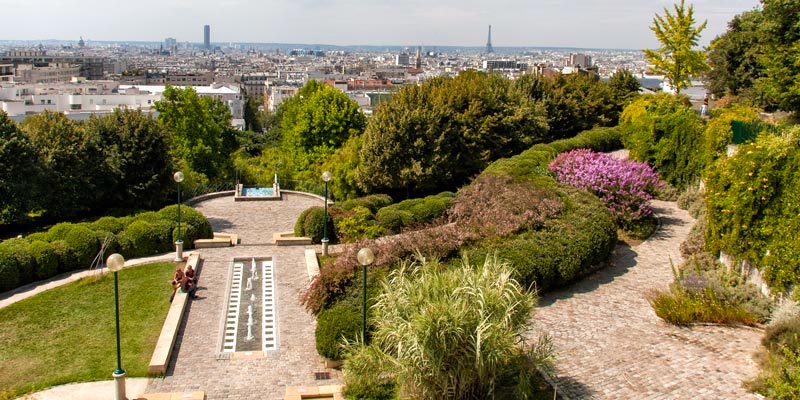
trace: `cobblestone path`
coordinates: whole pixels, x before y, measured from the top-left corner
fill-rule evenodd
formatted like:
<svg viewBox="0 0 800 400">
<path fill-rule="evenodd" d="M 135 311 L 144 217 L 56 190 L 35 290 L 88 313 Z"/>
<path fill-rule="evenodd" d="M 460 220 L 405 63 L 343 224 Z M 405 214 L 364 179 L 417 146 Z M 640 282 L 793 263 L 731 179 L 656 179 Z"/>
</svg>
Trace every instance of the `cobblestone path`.
<svg viewBox="0 0 800 400">
<path fill-rule="evenodd" d="M 232 197 L 225 197 L 202 202 L 195 207 L 209 218 L 214 230 L 240 234 L 241 244 L 235 247 L 201 250 L 202 259 L 198 295 L 202 298 L 189 301 L 171 362 L 165 377 L 151 379 L 146 393 L 205 390 L 209 399 L 283 399 L 287 386 L 316 386 L 340 383 L 340 371 L 323 368 L 322 359 L 316 352 L 314 338 L 315 319 L 303 309 L 299 301 L 300 293 L 309 284 L 303 246 L 275 246 L 270 243 L 274 232 L 291 231 L 300 212 L 313 205 L 322 205 L 323 200 L 285 193 L 283 201 L 234 202 Z M 272 256 L 275 264 L 278 329 L 278 352 L 268 352 L 264 358 L 217 359 L 220 353 L 222 321 L 229 275 L 233 257 L 256 257 Z M 328 373 L 331 379 L 316 380 L 317 372 Z"/>
<path fill-rule="evenodd" d="M 557 353 L 556 378 L 559 393 L 570 399 L 757 399 L 762 397 L 751 393 L 742 387 L 743 382 L 755 376 L 758 370 L 752 355 L 757 351 L 762 333 L 756 329 L 713 326 L 676 327 L 665 323 L 654 314 L 645 297 L 649 290 L 666 288 L 673 278 L 670 263 L 679 264 L 681 260 L 679 245 L 686 237 L 693 222 L 692 218 L 672 202 L 655 201 L 653 206 L 662 223 L 660 230 L 647 241 L 635 247 L 617 246 L 613 259 L 613 265 L 590 276 L 570 287 L 546 294 L 542 299 L 534 317 L 535 327 L 531 337 L 543 331 L 552 336 Z"/>
</svg>

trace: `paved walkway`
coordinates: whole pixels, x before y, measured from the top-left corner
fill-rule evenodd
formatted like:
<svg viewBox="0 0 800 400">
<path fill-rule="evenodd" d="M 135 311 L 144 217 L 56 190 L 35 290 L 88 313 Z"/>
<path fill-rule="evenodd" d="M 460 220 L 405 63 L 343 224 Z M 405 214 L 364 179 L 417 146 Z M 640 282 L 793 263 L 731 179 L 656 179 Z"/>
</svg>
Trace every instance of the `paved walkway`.
<svg viewBox="0 0 800 400">
<path fill-rule="evenodd" d="M 316 352 L 314 334 L 315 318 L 303 309 L 299 301 L 300 294 L 309 284 L 303 246 L 275 246 L 270 244 L 274 232 L 291 231 L 299 214 L 308 207 L 322 204 L 322 200 L 304 196 L 284 193 L 284 201 L 234 202 L 232 197 L 213 199 L 197 204 L 196 208 L 208 217 L 215 231 L 226 231 L 239 234 L 241 244 L 233 248 L 203 249 L 198 295 L 202 298 L 190 301 L 166 377 L 151 379 L 146 393 L 205 390 L 209 399 L 283 399 L 287 386 L 316 386 L 340 383 L 340 371 L 323 368 L 322 359 Z M 230 269 L 233 257 L 256 257 L 273 256 L 276 274 L 276 292 L 278 324 L 278 351 L 269 353 L 263 358 L 219 359 L 221 344 L 221 331 Z M 331 379 L 315 380 L 317 372 L 328 373 Z"/>
<path fill-rule="evenodd" d="M 677 209 L 674 202 L 655 202 L 653 206 L 662 223 L 661 229 L 647 241 L 636 247 L 617 246 L 613 259 L 613 265 L 594 274 L 568 288 L 546 294 L 542 299 L 534 317 L 537 331 L 551 334 L 558 355 L 556 380 L 559 393 L 573 399 L 760 399 L 743 388 L 742 383 L 757 374 L 758 369 L 752 355 L 758 350 L 762 333 L 756 329 L 707 326 L 680 328 L 665 323 L 655 315 L 645 297 L 650 290 L 666 288 L 673 279 L 670 263 L 679 264 L 681 260 L 679 245 L 686 237 L 694 221 L 685 211 Z"/>
</svg>

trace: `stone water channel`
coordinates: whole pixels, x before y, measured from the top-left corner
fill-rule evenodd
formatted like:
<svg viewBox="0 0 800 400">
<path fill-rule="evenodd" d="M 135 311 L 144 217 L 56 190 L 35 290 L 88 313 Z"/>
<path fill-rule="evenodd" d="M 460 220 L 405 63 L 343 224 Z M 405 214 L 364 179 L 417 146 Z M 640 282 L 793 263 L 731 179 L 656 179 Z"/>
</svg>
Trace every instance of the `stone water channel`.
<svg viewBox="0 0 800 400">
<path fill-rule="evenodd" d="M 277 350 L 278 346 L 275 288 L 275 275 L 273 259 L 269 257 L 253 257 L 249 258 L 233 258 L 231 270 L 230 286 L 226 308 L 221 351 L 225 353 L 248 352 L 260 351 L 264 352 Z"/>
</svg>

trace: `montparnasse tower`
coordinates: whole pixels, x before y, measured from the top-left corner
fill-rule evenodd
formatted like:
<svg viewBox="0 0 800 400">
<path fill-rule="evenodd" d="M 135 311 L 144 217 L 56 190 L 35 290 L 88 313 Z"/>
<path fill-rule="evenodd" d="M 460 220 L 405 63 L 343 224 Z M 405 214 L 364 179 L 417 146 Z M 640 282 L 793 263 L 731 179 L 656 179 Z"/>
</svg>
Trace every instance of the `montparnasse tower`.
<svg viewBox="0 0 800 400">
<path fill-rule="evenodd" d="M 486 54 L 493 53 L 493 49 L 491 41 L 491 25 L 489 25 L 488 36 L 488 38 L 486 46 Z"/>
</svg>

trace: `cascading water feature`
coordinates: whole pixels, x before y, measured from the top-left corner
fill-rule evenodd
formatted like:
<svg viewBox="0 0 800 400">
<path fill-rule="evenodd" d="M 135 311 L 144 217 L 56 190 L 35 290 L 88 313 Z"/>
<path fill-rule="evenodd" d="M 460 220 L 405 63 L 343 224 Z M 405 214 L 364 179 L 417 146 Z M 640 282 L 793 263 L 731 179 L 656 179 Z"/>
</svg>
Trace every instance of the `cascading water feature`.
<svg viewBox="0 0 800 400">
<path fill-rule="evenodd" d="M 277 342 L 274 269 L 272 258 L 260 258 L 240 259 L 236 258 L 233 263 L 231 285 L 223 336 L 222 353 L 262 351 L 277 350 Z"/>
</svg>

